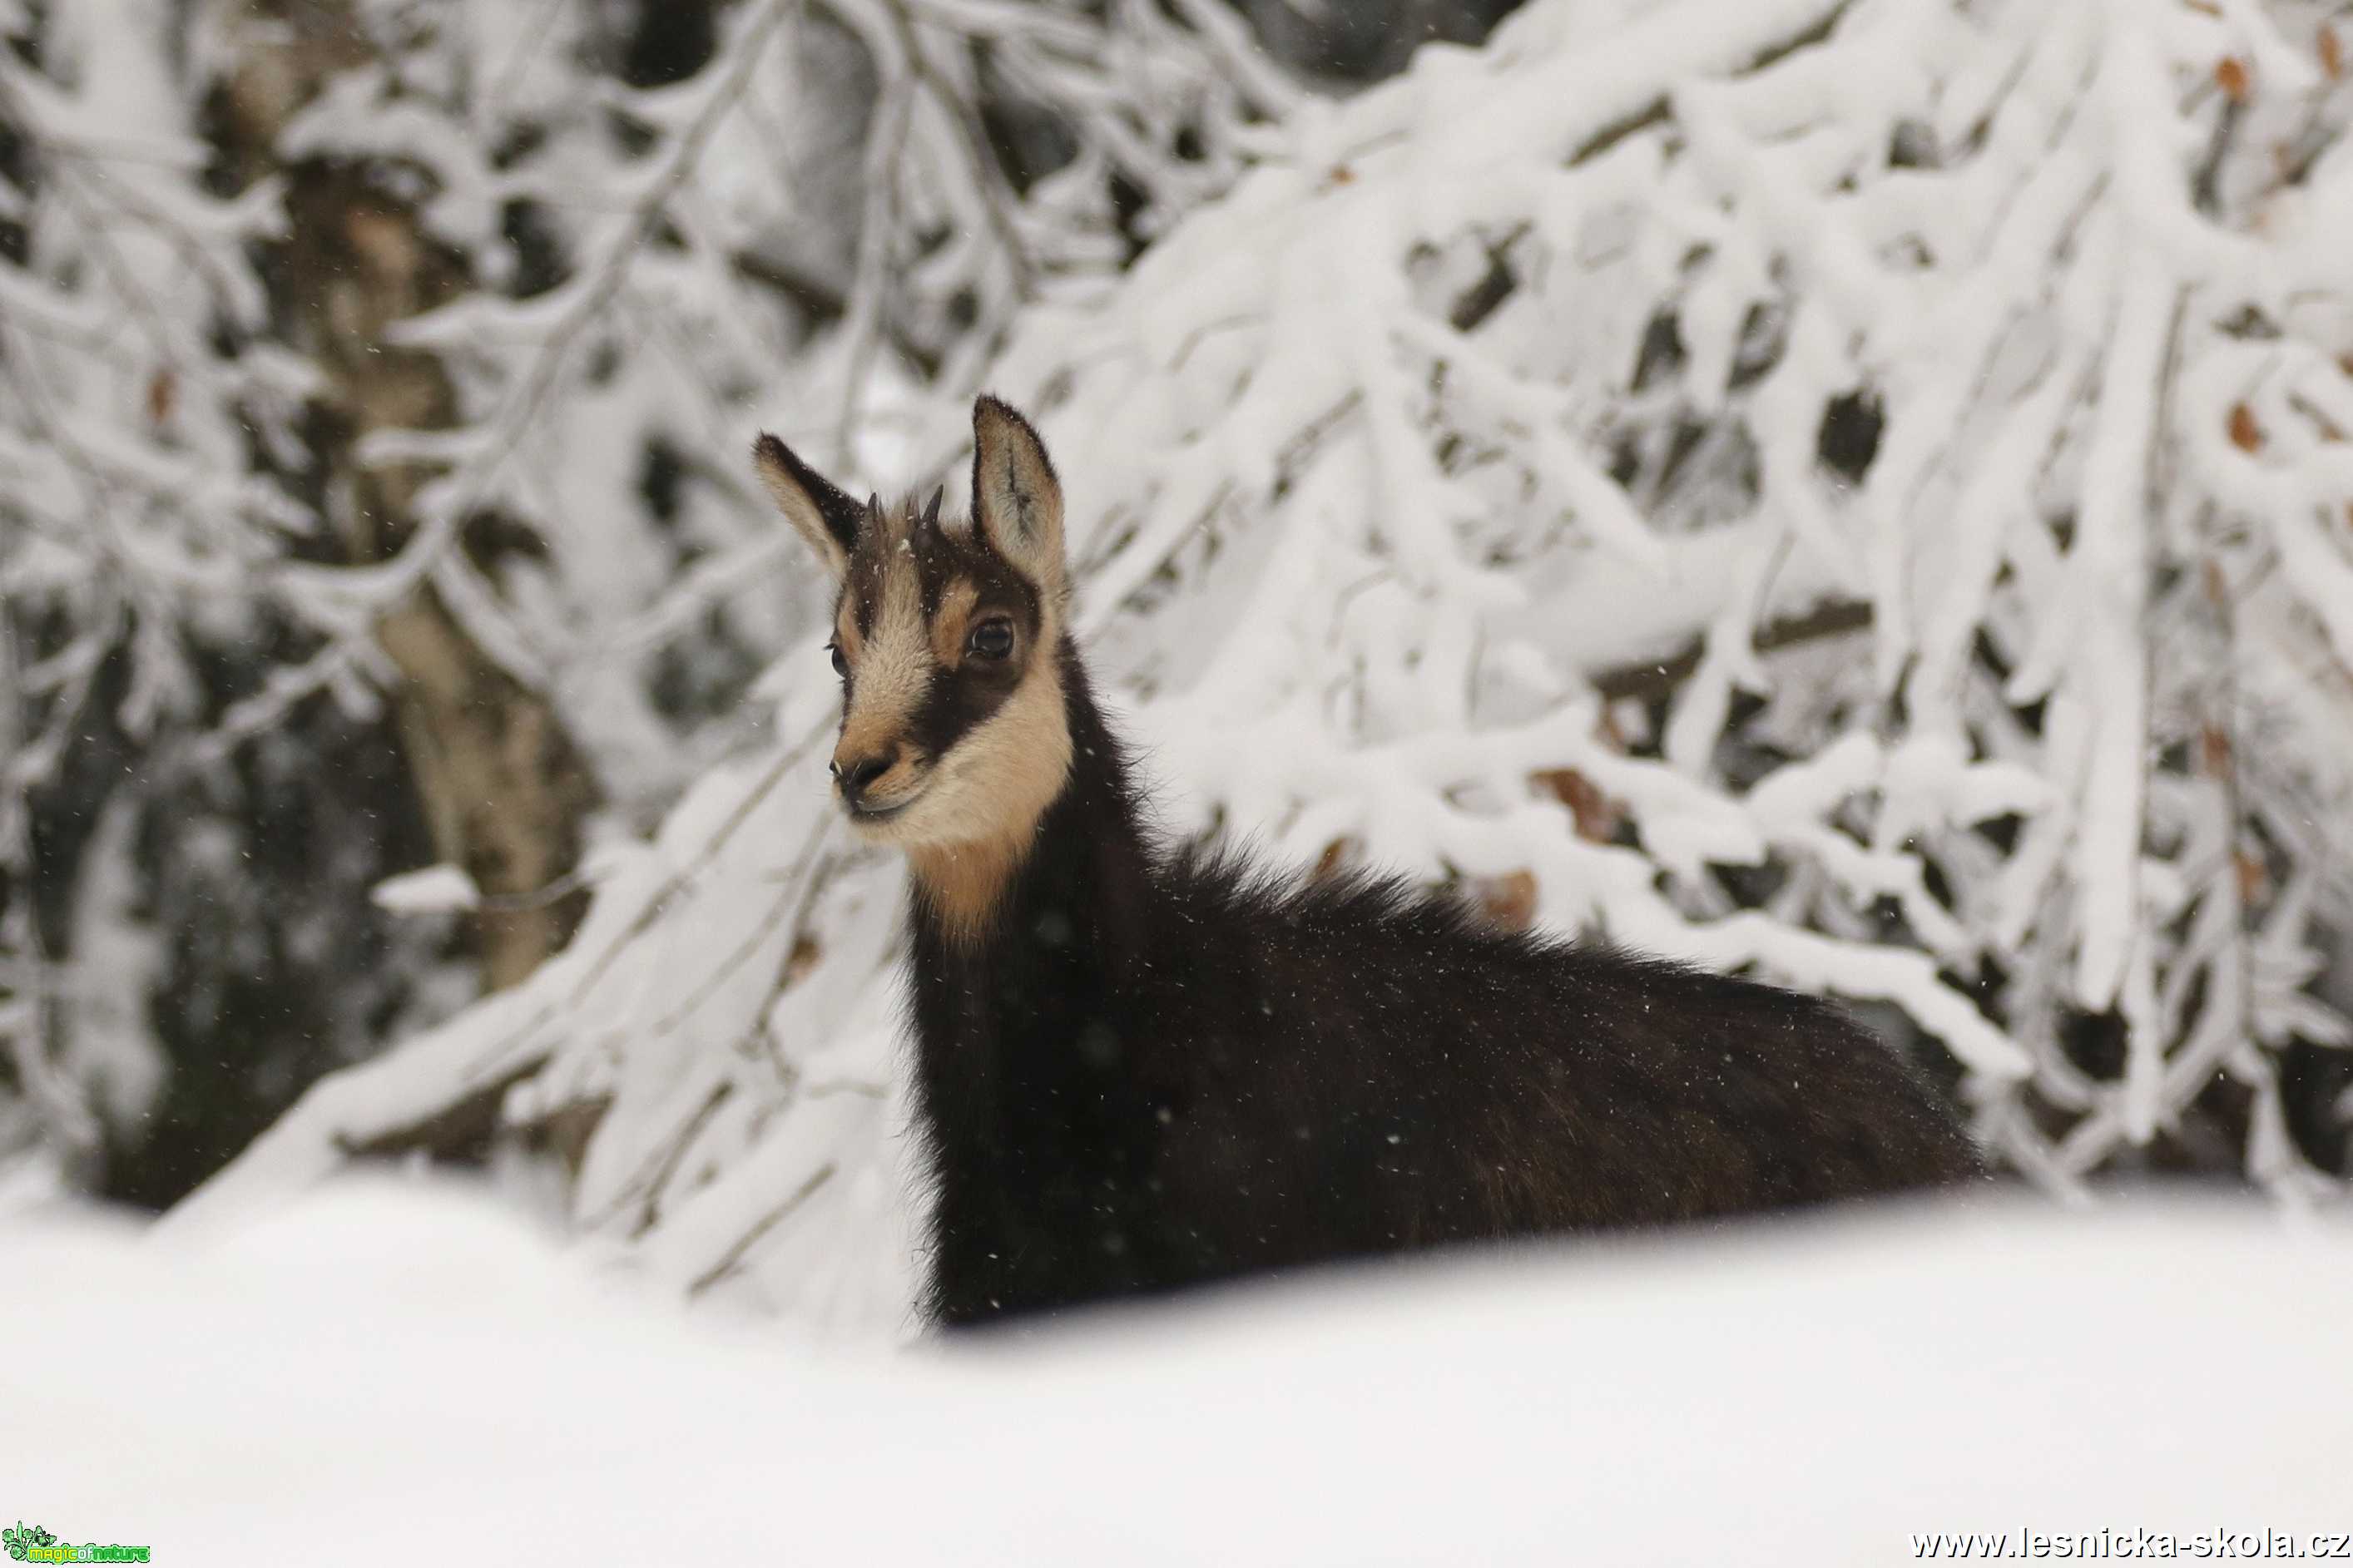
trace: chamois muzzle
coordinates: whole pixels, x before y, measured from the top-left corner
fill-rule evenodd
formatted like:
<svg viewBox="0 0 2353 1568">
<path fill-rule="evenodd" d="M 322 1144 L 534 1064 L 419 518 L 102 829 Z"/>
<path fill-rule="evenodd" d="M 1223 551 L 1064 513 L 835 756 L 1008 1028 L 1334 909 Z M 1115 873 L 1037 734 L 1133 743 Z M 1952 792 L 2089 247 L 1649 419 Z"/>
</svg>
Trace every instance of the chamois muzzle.
<svg viewBox="0 0 2353 1568">
<path fill-rule="evenodd" d="M 903 760 L 901 750 L 882 753 L 853 756 L 838 755 L 828 765 L 843 805 L 852 816 L 871 819 L 891 816 L 910 803 L 910 798 L 877 799 L 869 795 L 873 786 Z"/>
</svg>

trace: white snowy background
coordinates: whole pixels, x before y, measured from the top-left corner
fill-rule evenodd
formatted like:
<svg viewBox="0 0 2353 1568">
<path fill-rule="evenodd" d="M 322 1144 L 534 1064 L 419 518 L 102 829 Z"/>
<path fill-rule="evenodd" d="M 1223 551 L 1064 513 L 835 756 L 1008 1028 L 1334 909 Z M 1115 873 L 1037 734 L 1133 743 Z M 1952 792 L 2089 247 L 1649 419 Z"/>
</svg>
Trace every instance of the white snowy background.
<svg viewBox="0 0 2353 1568">
<path fill-rule="evenodd" d="M 1799 1568 L 1915 1562 L 1915 1534 L 2043 1531 L 2203 1536 L 2347 1531 L 2344 1457 L 2353 1447 L 2340 1305 L 2353 1287 L 2353 1241 L 2341 1223 L 2289 1228 L 2249 1206 L 2122 1203 L 2094 1217 L 2026 1204 L 1786 1222 L 1717 1236 L 1396 1263 L 1079 1323 L 1041 1342 L 880 1353 L 645 1300 L 581 1276 L 577 1256 L 478 1193 L 361 1183 L 318 1191 L 221 1247 L 190 1255 L 87 1228 L 20 1232 L 8 1251 L 20 1288 L 0 1297 L 0 1337 L 47 1353 L 0 1360 L 0 1482 L 60 1539 L 151 1544 L 157 1563 L 238 1564 L 315 1552 L 356 1565 L 487 1549 L 532 1563 L 688 1563 L 733 1556 L 826 1565 L 1766 1563 Z"/>
<path fill-rule="evenodd" d="M 1535 0 L 1478 47 L 1433 43 L 1360 89 L 1267 52 L 1218 1 L 1016 5 L 1012 0 L 739 0 L 709 6 L 708 57 L 677 80 L 609 68 L 594 7 L 352 0 L 340 43 L 268 6 L 80 0 L 1 18 L 0 110 L 20 164 L 0 265 L 0 891 L 42 862 L 42 815 L 94 773 L 76 736 L 146 792 L 94 814 L 47 919 L 23 892 L 0 905 L 0 1208 L 83 1215 L 113 1155 L 203 1065 L 174 1056 L 138 1002 L 177 961 L 169 938 L 288 921 L 370 988 L 335 1016 L 340 1066 L 139 1241 L 51 1219 L 10 1245 L 41 1278 L 93 1282 L 11 1300 L 5 1397 L 19 1416 L 87 1443 L 132 1428 L 162 1474 L 221 1479 L 189 1445 L 194 1412 L 219 1405 L 319 1500 L 381 1511 L 397 1472 L 480 1540 L 512 1500 L 444 1431 L 544 1450 L 516 1490 L 575 1532 L 573 1555 L 804 1529 L 814 1560 L 944 1540 L 962 1508 L 1019 1560 L 1536 1560 L 1581 1521 L 1626 1562 L 1698 1555 L 1630 1531 L 1682 1517 L 1683 1454 L 1754 1521 L 1743 1555 L 1786 1561 L 1896 1560 L 1902 1531 L 2013 1523 L 2046 1502 L 2311 1502 L 2348 1451 L 2343 933 L 2353 931 L 2353 12 L 2324 0 Z M 1535 1256 L 1236 1301 L 965 1370 L 881 1349 L 913 1328 L 895 968 L 901 872 L 839 831 L 824 787 L 826 586 L 748 483 L 750 435 L 770 427 L 847 485 L 958 495 L 972 395 L 994 389 L 1036 416 L 1067 482 L 1082 630 L 1172 835 L 1245 837 L 1300 868 L 1373 860 L 1456 889 L 1507 923 L 1574 930 L 1839 996 L 1951 1084 L 1969 1125 L 2021 1183 L 2005 1205 L 1964 1215 L 1905 1213 L 1595 1258 Z M 416 719 L 382 628 L 430 600 L 500 688 L 564 738 L 589 801 L 546 888 L 487 889 L 438 819 L 421 852 L 340 854 L 320 875 L 374 888 L 380 956 L 360 963 L 188 799 L 312 772 L 322 717 Z M 396 221 L 351 225 L 362 255 L 466 276 L 366 327 L 332 298 L 306 339 L 276 290 L 321 171 L 356 172 Z M 471 918 L 586 906 L 559 952 L 493 994 L 449 955 Z M 461 1127 L 490 1166 L 476 1198 L 303 1195 L 384 1155 L 423 1163 Z M 328 362 L 339 309 L 385 364 L 427 366 L 448 395 L 412 428 L 369 403 L 360 370 Z M 207 95 L 314 87 L 277 122 L 255 177 L 221 174 Z M 176 1541 L 228 1542 L 280 1492 L 155 1495 Z M 2117 1176 L 2187 1168 L 2252 1190 L 2213 1209 L 2115 1204 Z M 402 528 L 358 554 L 352 474 L 409 476 Z M 556 1273 L 586 1268 L 697 1329 L 607 1324 Z M 339 387 L 367 416 L 329 466 L 304 411 Z M 0 1468 L 95 1510 L 105 1487 L 65 1459 Z M 1050 151 L 1018 179 L 996 153 L 1008 106 Z M 1830 1517 L 1859 1522 L 1810 1555 L 1774 1533 Z M 382 1436 L 364 1456 L 304 1441 L 305 1422 Z M 1197 1500 L 1206 1489 L 1264 1525 L 1228 1535 Z M 1331 1489 L 1317 1534 L 1273 1519 Z M 224 686 L 206 649 L 241 648 L 253 668 Z"/>
<path fill-rule="evenodd" d="M 1068 474 L 1083 635 L 1164 791 L 1167 829 L 1246 834 L 1295 864 L 1360 856 L 1466 884 L 1504 919 L 1537 921 L 1873 1003 L 1949 1056 L 1974 1129 L 1995 1154 L 2061 1195 L 2180 1116 L 2221 1072 L 2248 1090 L 2242 1170 L 2289 1199 L 2335 1196 L 2284 1127 L 2273 1047 L 2348 1037 L 2314 990 L 2316 922 L 2344 910 L 2353 616 L 2352 301 L 2353 164 L 2334 139 L 2291 186 L 2275 153 L 2344 104 L 2315 9 L 1769 3 L 1736 6 L 1553 5 L 1517 13 L 1482 51 L 1427 47 L 1402 79 L 1248 126 L 1248 168 L 1117 277 L 1042 289 L 974 380 L 1033 410 Z M 900 870 L 838 833 L 818 772 L 836 695 L 823 675 L 820 581 L 768 526 L 769 597 L 797 626 L 759 690 L 776 738 L 705 770 L 652 834 L 595 851 L 596 902 L 569 948 L 524 984 L 325 1084 L 187 1205 L 192 1215 L 266 1202 L 486 1084 L 517 1126 L 592 1106 L 596 1127 L 562 1198 L 572 1223 L 691 1295 L 725 1289 L 782 1316 L 889 1322 L 906 1290 L 893 978 Z M 953 476 L 965 387 L 899 395 L 847 482 Z M 1826 408 L 1860 388 L 1881 412 L 1879 448 L 1854 485 L 1820 456 Z M 2121 1060 L 2097 1077 L 2063 1047 L 2069 1012 L 2116 1019 Z M 1663 704 L 1609 696 L 1683 657 Z M 794 397 L 760 413 L 794 436 L 826 427 Z M 1722 867 L 1770 868 L 1770 892 L 1736 900 Z"/>
</svg>

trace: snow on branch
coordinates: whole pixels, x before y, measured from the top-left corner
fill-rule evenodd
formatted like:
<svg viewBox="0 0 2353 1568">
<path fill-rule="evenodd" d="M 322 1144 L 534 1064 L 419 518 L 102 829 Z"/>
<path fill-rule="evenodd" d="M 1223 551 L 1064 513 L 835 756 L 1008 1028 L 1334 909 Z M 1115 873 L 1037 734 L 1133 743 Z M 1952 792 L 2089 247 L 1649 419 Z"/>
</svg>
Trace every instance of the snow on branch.
<svg viewBox="0 0 2353 1568">
<path fill-rule="evenodd" d="M 41 989 L 81 994 L 73 952 L 37 953 L 26 905 L 25 813 L 121 731 L 138 794 L 185 788 L 226 800 L 315 728 L 395 715 L 415 760 L 448 738 L 417 730 L 421 668 L 511 685 L 580 785 L 544 816 L 545 887 L 493 887 L 465 909 L 478 928 L 575 890 L 567 845 L 643 830 L 761 727 L 744 693 L 807 627 L 807 607 L 784 590 L 785 537 L 740 461 L 755 422 L 794 427 L 868 479 L 895 464 L 933 397 L 967 398 L 1022 307 L 1039 294 L 1101 294 L 1138 245 L 1233 183 L 1246 137 L 1302 97 L 1223 8 L 959 0 L 719 0 L 701 43 L 690 7 L 339 3 L 296 26 L 240 5 L 92 1 L 0 14 L 1 174 L 0 390 L 0 633 L 13 639 L 0 808 L 0 906 L 20 1072 L 0 1072 L 0 1159 L 21 1146 L 15 1113 L 79 1026 Z M 444 790 L 427 805 L 440 857 L 481 876 Z M 629 54 L 632 27 L 687 47 L 651 67 Z M 399 868 L 352 868 L 362 889 Z M 90 1130 L 54 1106 L 37 1120 Z"/>
<path fill-rule="evenodd" d="M 1247 836 L 1301 868 L 1372 858 L 1457 888 L 1499 921 L 1579 930 L 1869 1004 L 1899 1047 L 1941 1063 L 1990 1147 L 2055 1192 L 2225 1126 L 2251 1178 L 2297 1199 L 2337 1194 L 2286 1124 L 2279 1053 L 2348 1040 L 2347 1024 L 2312 992 L 2318 938 L 2353 918 L 2353 859 L 2337 841 L 2353 801 L 2353 102 L 2327 7 L 1905 0 L 1530 5 L 1481 50 L 1426 47 L 1405 77 L 1335 104 L 1264 86 L 1224 139 L 1239 177 L 1167 227 L 1113 287 L 1041 291 L 1020 305 L 986 379 L 1036 414 L 1068 477 L 1082 627 L 1158 778 L 1170 834 Z M 778 743 L 707 774 L 610 881 L 574 948 L 527 985 L 363 1070 L 383 1097 L 331 1083 L 197 1201 L 218 1213 L 487 1083 L 518 1128 L 586 1115 L 571 1204 L 579 1226 L 689 1293 L 725 1287 L 771 1310 L 839 1321 L 895 1321 L 904 1273 L 892 989 L 898 873 L 836 837 L 813 752 L 833 693 L 807 646 L 771 678 Z M 885 93 L 913 92 L 927 26 L 996 37 L 1031 81 L 1088 46 L 1042 10 L 937 1 L 843 10 L 900 37 Z M 907 442 L 880 478 L 945 476 L 976 366 L 901 397 Z M 840 379 L 822 379 L 788 428 L 838 430 Z M 1086 155 L 1139 156 L 1115 117 Z M 911 146 L 920 110 L 880 109 Z"/>
</svg>

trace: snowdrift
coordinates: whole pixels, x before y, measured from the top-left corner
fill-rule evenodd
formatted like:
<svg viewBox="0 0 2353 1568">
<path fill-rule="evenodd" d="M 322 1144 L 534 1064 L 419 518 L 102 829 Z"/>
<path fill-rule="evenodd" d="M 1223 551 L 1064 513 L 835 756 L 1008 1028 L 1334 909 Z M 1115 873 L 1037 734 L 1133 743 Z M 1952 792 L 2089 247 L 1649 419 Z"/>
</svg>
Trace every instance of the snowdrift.
<svg viewBox="0 0 2353 1568">
<path fill-rule="evenodd" d="M 537 1563 L 1886 1563 L 1914 1560 L 1914 1532 L 2345 1530 L 2353 1394 L 2340 1304 L 2353 1294 L 2353 1230 L 2244 1205 L 2143 1198 L 2087 1216 L 2033 1205 L 1869 1210 L 1613 1245 L 1546 1247 L 1341 1271 L 1095 1317 L 1025 1341 L 887 1351 L 796 1340 L 595 1277 L 499 1203 L 433 1184 L 335 1183 L 292 1209 L 193 1249 L 86 1220 L 6 1234 L 13 1287 L 0 1301 L 0 1466 L 10 1510 L 69 1540 L 142 1542 L 171 1563 L 408 1563 L 438 1552 Z"/>
</svg>

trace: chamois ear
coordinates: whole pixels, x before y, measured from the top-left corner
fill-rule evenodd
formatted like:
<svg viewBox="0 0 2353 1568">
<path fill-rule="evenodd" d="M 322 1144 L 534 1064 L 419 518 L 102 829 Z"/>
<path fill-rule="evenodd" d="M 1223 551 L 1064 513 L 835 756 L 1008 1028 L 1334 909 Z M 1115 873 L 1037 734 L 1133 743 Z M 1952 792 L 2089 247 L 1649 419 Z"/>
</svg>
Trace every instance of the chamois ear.
<svg viewBox="0 0 2353 1568">
<path fill-rule="evenodd" d="M 995 397 L 984 395 L 976 402 L 973 512 L 977 528 L 995 550 L 1039 586 L 1049 600 L 1059 598 L 1064 589 L 1063 502 L 1060 483 L 1039 437 L 1020 414 Z"/>
<path fill-rule="evenodd" d="M 845 577 L 848 564 L 869 511 L 800 460 L 777 437 L 763 432 L 754 443 L 754 463 L 763 483 L 786 517 L 818 554 L 831 575 L 838 581 Z"/>
</svg>

